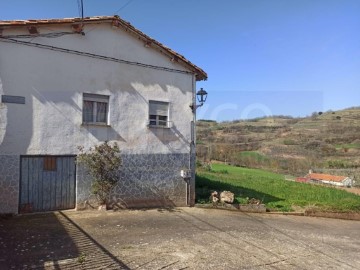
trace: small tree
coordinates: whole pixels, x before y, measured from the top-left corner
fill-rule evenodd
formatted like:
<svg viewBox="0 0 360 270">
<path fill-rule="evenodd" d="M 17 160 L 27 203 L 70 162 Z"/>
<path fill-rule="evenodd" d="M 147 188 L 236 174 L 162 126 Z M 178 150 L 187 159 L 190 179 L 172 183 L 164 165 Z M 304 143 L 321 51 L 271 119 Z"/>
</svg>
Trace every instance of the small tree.
<svg viewBox="0 0 360 270">
<path fill-rule="evenodd" d="M 78 155 L 77 162 L 84 165 L 88 170 L 93 179 L 92 188 L 92 193 L 96 195 L 98 200 L 100 204 L 107 204 L 109 195 L 113 187 L 115 186 L 119 179 L 118 171 L 122 164 L 122 160 L 120 156 L 120 151 L 119 147 L 117 143 L 110 145 L 106 140 L 105 142 L 97 146 L 91 148 L 86 152 L 82 146 L 78 147 L 80 154 Z"/>
</svg>

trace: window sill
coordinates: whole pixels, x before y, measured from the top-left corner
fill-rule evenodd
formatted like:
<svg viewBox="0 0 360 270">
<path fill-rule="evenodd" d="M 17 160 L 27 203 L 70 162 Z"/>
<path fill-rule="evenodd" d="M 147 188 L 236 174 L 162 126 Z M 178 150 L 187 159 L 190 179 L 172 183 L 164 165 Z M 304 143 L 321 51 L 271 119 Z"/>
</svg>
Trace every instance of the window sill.
<svg viewBox="0 0 360 270">
<path fill-rule="evenodd" d="M 170 129 L 170 127 L 166 126 L 162 126 L 152 125 L 148 125 L 148 128 L 163 129 Z"/>
<path fill-rule="evenodd" d="M 86 126 L 84 127 L 90 126 L 105 127 L 111 127 L 111 125 L 104 123 L 82 123 L 81 126 Z"/>
</svg>

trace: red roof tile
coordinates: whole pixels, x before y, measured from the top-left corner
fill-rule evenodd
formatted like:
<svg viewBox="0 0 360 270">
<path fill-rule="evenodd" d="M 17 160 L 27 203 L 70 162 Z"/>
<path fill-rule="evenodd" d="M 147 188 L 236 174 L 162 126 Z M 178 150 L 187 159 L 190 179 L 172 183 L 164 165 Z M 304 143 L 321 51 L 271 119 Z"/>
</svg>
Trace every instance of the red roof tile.
<svg viewBox="0 0 360 270">
<path fill-rule="evenodd" d="M 196 78 L 198 81 L 207 79 L 207 73 L 203 70 L 188 60 L 182 55 L 172 50 L 161 43 L 150 37 L 145 34 L 133 26 L 128 22 L 124 20 L 117 16 L 95 16 L 97 17 L 74 18 L 52 19 L 20 20 L 0 21 L 0 28 L 9 28 L 29 26 L 35 26 L 61 24 L 66 24 L 81 23 L 85 24 L 96 23 L 102 23 L 106 22 L 111 23 L 115 26 L 124 28 L 126 31 L 130 32 L 138 37 L 148 44 L 149 46 L 154 47 L 160 51 L 166 53 L 170 56 L 176 61 L 184 65 L 196 74 Z"/>
</svg>

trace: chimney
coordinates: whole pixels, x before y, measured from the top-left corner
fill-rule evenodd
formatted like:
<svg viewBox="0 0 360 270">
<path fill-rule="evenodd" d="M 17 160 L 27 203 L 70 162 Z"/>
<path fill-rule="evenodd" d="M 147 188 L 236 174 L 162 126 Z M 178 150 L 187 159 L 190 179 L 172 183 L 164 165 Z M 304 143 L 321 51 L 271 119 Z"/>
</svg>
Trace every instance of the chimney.
<svg viewBox="0 0 360 270">
<path fill-rule="evenodd" d="M 309 171 L 309 174 L 312 174 L 313 172 L 311 168 Z"/>
</svg>

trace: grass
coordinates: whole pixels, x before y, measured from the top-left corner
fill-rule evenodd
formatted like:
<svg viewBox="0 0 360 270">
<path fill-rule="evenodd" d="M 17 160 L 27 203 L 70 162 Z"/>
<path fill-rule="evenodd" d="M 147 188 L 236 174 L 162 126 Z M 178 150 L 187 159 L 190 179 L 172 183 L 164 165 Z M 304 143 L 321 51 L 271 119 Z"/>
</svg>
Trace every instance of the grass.
<svg viewBox="0 0 360 270">
<path fill-rule="evenodd" d="M 220 191 L 227 190 L 233 192 L 238 203 L 243 203 L 248 198 L 255 198 L 261 200 L 270 210 L 288 211 L 292 211 L 294 207 L 311 208 L 316 208 L 321 210 L 343 212 L 356 211 L 360 211 L 360 196 L 341 190 L 330 187 L 326 187 L 302 183 L 288 181 L 284 180 L 285 176 L 262 170 L 236 167 L 222 164 L 212 164 L 212 171 L 198 170 L 196 178 L 196 194 L 198 203 L 203 203 L 208 202 L 211 191 L 215 190 Z M 221 172 L 227 171 L 226 175 Z"/>
<path fill-rule="evenodd" d="M 353 144 L 339 144 L 335 146 L 338 149 L 343 149 L 341 148 L 348 149 L 360 149 L 360 143 L 355 143 Z"/>
<path fill-rule="evenodd" d="M 264 161 L 269 159 L 269 158 L 257 152 L 253 151 L 242 151 L 240 152 L 239 153 L 239 157 L 242 158 L 249 158 L 259 161 Z"/>
</svg>

